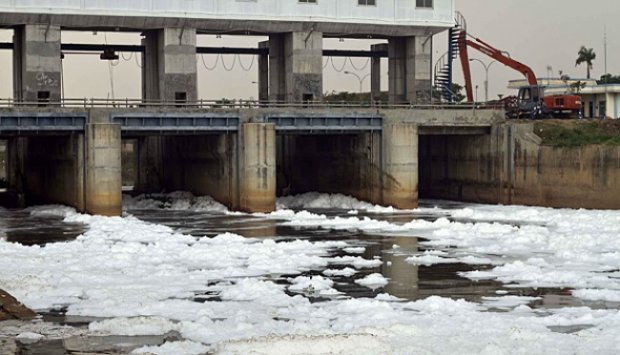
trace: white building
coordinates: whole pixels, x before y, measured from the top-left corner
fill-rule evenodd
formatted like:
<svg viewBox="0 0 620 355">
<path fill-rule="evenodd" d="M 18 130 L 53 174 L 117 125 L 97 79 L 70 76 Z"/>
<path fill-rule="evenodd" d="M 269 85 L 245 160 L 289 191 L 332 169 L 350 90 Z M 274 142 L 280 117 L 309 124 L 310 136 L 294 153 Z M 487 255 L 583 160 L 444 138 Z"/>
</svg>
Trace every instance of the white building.
<svg viewBox="0 0 620 355">
<path fill-rule="evenodd" d="M 354 35 L 358 30 L 360 35 L 373 35 L 399 36 L 435 33 L 454 25 L 454 0 L 190 0 L 5 0 L 0 0 L 0 24 L 11 25 L 30 18 L 28 15 L 47 14 L 51 22 L 59 22 L 64 25 L 71 26 L 106 24 L 122 28 L 136 28 L 144 24 L 144 19 L 157 18 L 161 19 L 176 18 L 194 20 L 188 23 L 175 22 L 176 26 L 185 25 L 207 32 L 211 30 L 233 32 L 246 30 L 266 33 L 283 32 L 284 27 L 278 26 L 278 23 L 292 23 L 309 22 L 317 25 L 316 30 L 328 34 L 337 35 L 339 31 L 344 35 Z M 162 21 L 158 23 L 161 27 L 172 26 L 171 22 Z M 110 17 L 123 18 L 122 21 L 110 21 Z M 348 24 L 349 31 L 337 24 Z M 288 27 L 288 31 L 295 29 Z"/>
</svg>

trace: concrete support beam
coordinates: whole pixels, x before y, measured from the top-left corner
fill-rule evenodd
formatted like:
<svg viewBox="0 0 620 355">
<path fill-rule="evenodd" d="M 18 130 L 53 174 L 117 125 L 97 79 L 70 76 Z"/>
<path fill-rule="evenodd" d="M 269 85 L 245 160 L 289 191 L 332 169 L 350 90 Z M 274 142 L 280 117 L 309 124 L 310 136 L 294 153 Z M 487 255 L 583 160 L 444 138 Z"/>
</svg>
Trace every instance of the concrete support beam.
<svg viewBox="0 0 620 355">
<path fill-rule="evenodd" d="M 14 33 L 13 72 L 14 99 L 19 101 L 34 102 L 58 102 L 61 98 L 62 68 L 61 57 L 61 31 L 58 25 L 25 25 L 17 26 Z"/>
<path fill-rule="evenodd" d="M 120 125 L 114 124 L 96 123 L 98 124 L 87 124 L 85 128 L 86 135 L 85 174 L 85 212 L 92 214 L 110 216 L 120 216 L 122 211 L 122 204 L 121 141 L 121 134 Z"/>
<path fill-rule="evenodd" d="M 416 124 L 408 123 L 389 123 L 384 125 L 383 138 L 383 204 L 392 206 L 402 209 L 407 209 L 416 208 L 418 204 L 418 128 Z"/>
<path fill-rule="evenodd" d="M 299 32 L 271 35 L 269 42 L 270 55 L 269 64 L 270 76 L 269 80 L 270 92 L 270 99 L 279 101 L 296 102 L 312 100 L 322 100 L 322 93 L 323 83 L 322 72 L 323 68 L 322 61 L 323 41 L 321 32 L 310 31 L 308 32 Z"/>
<path fill-rule="evenodd" d="M 168 28 L 146 31 L 142 43 L 145 47 L 145 52 L 143 56 L 142 75 L 142 94 L 144 100 L 176 102 L 196 101 L 198 97 L 197 88 L 196 29 L 185 28 Z"/>
<path fill-rule="evenodd" d="M 263 54 L 258 55 L 258 101 L 265 102 L 269 100 L 269 78 L 270 74 L 269 69 L 269 55 Z M 264 41 L 259 43 L 259 48 L 269 48 L 269 41 Z"/>
<path fill-rule="evenodd" d="M 242 211 L 251 212 L 270 212 L 275 210 L 276 196 L 276 150 L 275 125 L 267 123 L 244 123 L 242 126 L 240 140 L 240 153 L 239 162 L 241 165 L 239 187 L 240 192 L 238 209 Z"/>
<path fill-rule="evenodd" d="M 432 36 L 426 37 L 396 37 L 389 39 L 388 44 L 389 70 L 389 102 L 395 104 L 428 104 L 431 100 L 431 86 L 432 72 L 431 68 L 432 44 Z"/>
<path fill-rule="evenodd" d="M 376 101 L 380 100 L 381 92 L 381 57 L 371 57 L 371 68 L 370 72 L 371 88 L 371 101 Z M 381 51 L 383 52 L 388 50 L 388 45 L 384 43 L 379 44 L 371 45 L 371 52 L 377 52 Z"/>
</svg>

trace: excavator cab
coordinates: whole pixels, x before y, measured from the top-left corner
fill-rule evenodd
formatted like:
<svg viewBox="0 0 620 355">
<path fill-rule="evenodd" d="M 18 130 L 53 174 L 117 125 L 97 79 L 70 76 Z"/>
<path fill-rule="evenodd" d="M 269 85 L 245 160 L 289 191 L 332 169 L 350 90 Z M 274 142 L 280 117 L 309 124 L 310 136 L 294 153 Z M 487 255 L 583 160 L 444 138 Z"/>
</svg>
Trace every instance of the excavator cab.
<svg viewBox="0 0 620 355">
<path fill-rule="evenodd" d="M 518 110 L 517 117 L 540 118 L 548 114 L 543 101 L 544 93 L 544 88 L 536 85 L 520 87 L 518 97 Z"/>
</svg>

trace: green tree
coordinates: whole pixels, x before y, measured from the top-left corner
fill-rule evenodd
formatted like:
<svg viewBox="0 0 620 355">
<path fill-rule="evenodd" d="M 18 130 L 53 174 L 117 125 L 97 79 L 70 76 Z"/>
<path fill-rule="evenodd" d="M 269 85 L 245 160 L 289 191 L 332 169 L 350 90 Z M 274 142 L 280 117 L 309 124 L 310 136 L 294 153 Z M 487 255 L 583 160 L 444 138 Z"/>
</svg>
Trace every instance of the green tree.
<svg viewBox="0 0 620 355">
<path fill-rule="evenodd" d="M 585 46 L 581 46 L 580 50 L 578 52 L 578 57 L 576 61 L 576 66 L 583 64 L 581 63 L 586 63 L 587 65 L 587 78 L 590 79 L 591 75 L 590 76 L 590 72 L 593 66 L 592 62 L 596 58 L 596 54 L 593 50 L 592 48 L 586 48 Z"/>
<path fill-rule="evenodd" d="M 452 83 L 452 88 L 453 100 L 455 103 L 459 103 L 463 101 L 465 99 L 465 95 L 462 92 L 464 88 L 463 86 L 457 83 Z M 441 91 L 441 89 L 435 86 L 433 86 L 432 92 L 432 96 L 434 101 L 438 102 L 442 100 Z"/>
<path fill-rule="evenodd" d="M 620 75 L 616 76 L 609 74 L 605 74 L 601 76 L 600 80 L 597 80 L 597 83 L 600 84 L 620 84 Z"/>
</svg>

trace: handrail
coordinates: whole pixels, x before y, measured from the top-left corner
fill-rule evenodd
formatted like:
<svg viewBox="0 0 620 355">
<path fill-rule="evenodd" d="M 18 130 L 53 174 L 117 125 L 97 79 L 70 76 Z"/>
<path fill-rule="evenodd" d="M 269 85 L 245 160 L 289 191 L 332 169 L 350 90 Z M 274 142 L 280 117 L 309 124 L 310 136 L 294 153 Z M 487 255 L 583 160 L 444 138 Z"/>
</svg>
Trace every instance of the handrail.
<svg viewBox="0 0 620 355">
<path fill-rule="evenodd" d="M 197 109 L 236 109 L 269 108 L 319 109 L 340 108 L 379 109 L 383 110 L 398 109 L 458 110 L 491 109 L 496 106 L 477 103 L 459 104 L 391 104 L 382 101 L 366 102 L 324 101 L 311 101 L 295 102 L 246 100 L 242 99 L 234 100 L 223 99 L 217 100 L 202 100 L 179 102 L 155 100 L 132 99 L 128 98 L 123 99 L 91 98 L 64 98 L 58 101 L 21 101 L 10 98 L 0 98 L 0 108 L 29 107 L 40 108 L 160 108 Z"/>
</svg>

